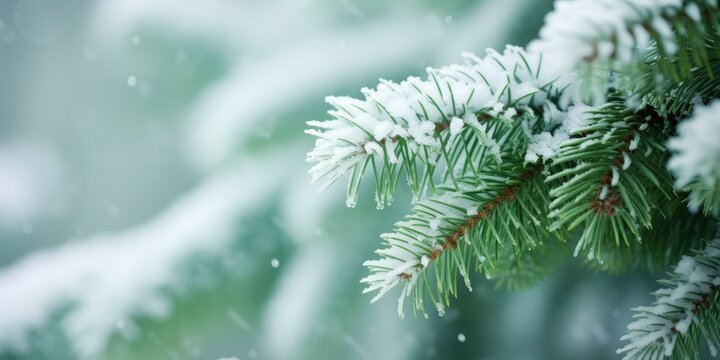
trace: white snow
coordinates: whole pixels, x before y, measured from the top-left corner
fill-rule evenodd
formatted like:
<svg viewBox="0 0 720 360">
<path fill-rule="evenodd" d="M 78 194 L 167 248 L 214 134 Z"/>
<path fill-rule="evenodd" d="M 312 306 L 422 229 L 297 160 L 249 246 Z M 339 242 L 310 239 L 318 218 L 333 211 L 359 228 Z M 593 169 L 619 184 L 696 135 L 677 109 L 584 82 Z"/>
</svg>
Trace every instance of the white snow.
<svg viewBox="0 0 720 360">
<path fill-rule="evenodd" d="M 631 141 L 629 145 L 629 150 L 632 151 L 637 149 L 640 139 L 640 137 L 638 133 L 636 133 Z"/>
<path fill-rule="evenodd" d="M 439 303 L 435 303 L 435 306 L 439 316 L 442 317 L 445 315 L 445 308 L 443 304 Z"/>
<path fill-rule="evenodd" d="M 458 341 L 460 342 L 464 342 L 466 341 L 466 337 L 463 333 L 459 333 L 457 337 Z"/>
<path fill-rule="evenodd" d="M 701 22 L 701 11 L 699 7 L 696 3 L 690 3 L 686 6 L 685 11 L 685 13 L 693 20 L 697 22 Z"/>
<path fill-rule="evenodd" d="M 434 219 L 429 222 L 429 224 L 430 228 L 434 231 L 436 231 L 438 230 L 441 223 L 441 220 L 439 219 Z"/>
<path fill-rule="evenodd" d="M 553 104 L 549 104 L 549 109 L 547 113 L 550 118 L 546 118 L 546 123 L 559 123 L 560 125 L 552 134 L 548 132 L 543 132 L 532 136 L 525 157 L 525 161 L 532 162 L 537 162 L 540 157 L 546 160 L 551 159 L 558 153 L 562 144 L 569 139 L 572 134 L 580 130 L 587 125 L 589 116 L 588 112 L 593 108 L 583 104 L 574 105 L 568 108 L 567 111 L 559 111 Z"/>
<path fill-rule="evenodd" d="M 507 119 L 513 119 L 517 114 L 517 110 L 513 107 L 509 107 L 502 115 L 503 117 Z"/>
<path fill-rule="evenodd" d="M 623 160 L 622 169 L 625 170 L 629 169 L 629 168 L 631 165 L 631 159 L 629 156 L 626 152 L 622 152 Z"/>
<path fill-rule="evenodd" d="M 379 141 L 389 136 L 393 130 L 394 125 L 392 122 L 388 121 L 381 121 L 376 124 L 373 131 L 374 135 L 374 140 Z"/>
<path fill-rule="evenodd" d="M 676 177 L 676 187 L 681 188 L 687 185 L 693 180 L 697 180 L 708 186 L 716 186 L 720 178 L 720 132 L 720 101 L 716 101 L 707 106 L 696 105 L 693 116 L 678 125 L 678 135 L 668 140 L 668 147 L 675 153 L 668 163 L 668 167 Z"/>
<path fill-rule="evenodd" d="M 560 76 L 573 71 L 578 63 L 587 60 L 602 61 L 611 59 L 617 64 L 621 66 L 634 60 L 636 51 L 646 51 L 649 35 L 640 25 L 647 24 L 660 35 L 666 51 L 673 53 L 677 47 L 669 24 L 663 19 L 662 14 L 686 12 L 690 17 L 697 16 L 697 9 L 691 6 L 684 9 L 682 0 L 648 0 L 636 1 L 614 0 L 577 0 L 573 1 L 556 1 L 554 10 L 546 16 L 545 24 L 540 31 L 540 38 L 530 43 L 528 50 L 546 54 L 544 65 L 549 73 Z"/>
<path fill-rule="evenodd" d="M 407 132 L 418 144 L 425 145 L 433 147 L 439 146 L 439 141 L 434 138 L 435 128 L 435 124 L 430 121 L 425 121 L 414 124 L 412 123 L 408 125 Z"/>
<path fill-rule="evenodd" d="M 608 190 L 608 186 L 606 185 L 602 188 L 601 192 L 598 197 L 599 200 L 605 200 L 605 199 L 607 196 Z"/>
<path fill-rule="evenodd" d="M 677 273 L 688 277 L 693 270 L 695 266 L 695 259 L 689 256 L 683 256 L 682 258 L 675 269 L 676 274 Z"/>
<path fill-rule="evenodd" d="M 458 117 L 453 117 L 450 124 L 450 133 L 453 137 L 457 135 L 463 130 L 464 126 L 464 120 Z"/>
<path fill-rule="evenodd" d="M 614 166 L 611 167 L 612 172 L 611 185 L 612 186 L 614 187 L 618 185 L 620 178 L 620 174 L 618 169 Z"/>
<path fill-rule="evenodd" d="M 430 258 L 427 256 L 423 255 L 421 258 L 421 263 L 424 268 L 428 266 L 430 262 Z"/>
<path fill-rule="evenodd" d="M 378 143 L 374 142 L 370 141 L 372 142 L 367 142 L 363 147 L 366 153 L 371 154 L 375 154 L 382 155 L 383 153 L 383 149 Z"/>
<path fill-rule="evenodd" d="M 689 311 L 686 311 L 685 316 L 686 317 L 682 319 L 675 324 L 675 327 L 678 332 L 682 334 L 686 334 L 694 318 L 693 314 Z"/>
</svg>

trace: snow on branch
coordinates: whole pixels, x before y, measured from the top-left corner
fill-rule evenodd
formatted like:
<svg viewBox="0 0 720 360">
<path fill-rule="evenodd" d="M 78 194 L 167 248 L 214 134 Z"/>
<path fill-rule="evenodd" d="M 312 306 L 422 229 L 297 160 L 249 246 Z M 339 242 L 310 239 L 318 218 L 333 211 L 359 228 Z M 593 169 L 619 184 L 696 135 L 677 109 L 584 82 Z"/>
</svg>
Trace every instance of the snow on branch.
<svg viewBox="0 0 720 360">
<path fill-rule="evenodd" d="M 678 135 L 670 139 L 667 144 L 668 148 L 675 153 L 668 162 L 668 167 L 676 177 L 675 185 L 679 189 L 689 190 L 689 205 L 691 209 L 697 209 L 702 206 L 706 212 L 720 214 L 720 140 L 720 101 L 716 101 L 707 106 L 697 105 L 694 110 L 694 116 L 678 124 Z"/>
<path fill-rule="evenodd" d="M 547 224 L 542 214 L 546 211 L 548 199 L 546 186 L 537 175 L 539 168 L 533 165 L 526 168 L 520 163 L 492 165 L 476 178 L 461 183 L 460 191 L 450 191 L 418 202 L 410 215 L 395 225 L 395 232 L 381 235 L 387 247 L 376 251 L 382 258 L 364 262 L 372 274 L 360 281 L 368 285 L 363 292 L 378 292 L 371 301 L 375 302 L 399 284 L 403 288 L 398 303 L 398 312 L 402 317 L 405 298 L 413 294 L 413 308 L 428 316 L 424 309 L 427 294 L 440 314 L 449 302 L 449 295 L 457 295 L 456 280 L 458 272 L 468 289 L 472 291 L 470 276 L 471 269 L 480 270 L 487 267 L 494 268 L 494 261 L 489 254 L 493 254 L 494 246 L 509 247 L 516 251 L 533 248 L 539 242 Z M 436 280 L 434 287 L 429 284 L 427 270 L 433 264 Z"/>
<path fill-rule="evenodd" d="M 544 25 L 540 32 L 540 38 L 530 43 L 528 50 L 545 54 L 549 73 L 560 74 L 574 70 L 579 63 L 609 60 L 621 65 L 630 63 L 638 52 L 644 52 L 653 40 L 657 44 L 661 53 L 671 55 L 677 52 L 680 45 L 676 42 L 675 25 L 682 22 L 689 33 L 703 33 L 703 27 L 700 23 L 710 14 L 710 19 L 717 11 L 717 2 L 712 0 L 576 0 L 574 1 L 555 1 L 555 10 L 548 14 Z"/>
<path fill-rule="evenodd" d="M 552 159 L 552 166 L 555 172 L 548 177 L 548 181 L 562 180 L 549 192 L 553 199 L 550 205 L 551 231 L 562 228 L 570 231 L 578 227 L 583 229 L 575 250 L 576 257 L 583 250 L 590 260 L 601 254 L 604 246 L 628 245 L 641 240 L 641 231 L 652 227 L 653 211 L 657 206 L 657 202 L 651 199 L 651 194 L 656 193 L 667 196 L 671 189 L 670 175 L 664 168 L 664 156 L 656 151 L 663 146 L 656 141 L 662 119 L 651 107 L 635 110 L 627 108 L 624 98 L 613 95 L 605 105 L 592 111 L 584 126 L 576 127 L 572 137 L 561 144 L 559 153 Z"/>
<path fill-rule="evenodd" d="M 657 298 L 653 305 L 635 308 L 635 321 L 628 325 L 627 332 L 621 339 L 630 343 L 617 351 L 625 354 L 623 360 L 646 359 L 655 360 L 672 356 L 677 359 L 688 358 L 700 358 L 697 342 L 700 336 L 704 337 L 713 355 L 717 355 L 717 349 L 720 345 L 720 324 L 717 320 L 719 308 L 718 295 L 718 286 L 720 286 L 720 238 L 707 243 L 705 250 L 697 252 L 695 256 L 684 256 L 671 275 L 671 279 L 660 282 L 666 286 L 654 293 Z"/>
<path fill-rule="evenodd" d="M 528 144 L 525 156 L 525 161 L 537 163 L 541 157 L 544 160 L 550 160 L 559 154 L 561 145 L 566 141 L 569 140 L 571 135 L 578 132 L 589 124 L 588 120 L 590 116 L 589 112 L 593 110 L 592 107 L 582 104 L 570 106 L 566 111 L 560 111 L 553 103 L 548 103 L 544 112 L 544 124 L 560 124 L 552 132 L 546 131 L 532 135 Z"/>
<path fill-rule="evenodd" d="M 502 161 L 496 131 L 490 129 L 492 118 L 511 126 L 513 121 L 524 113 L 532 113 L 527 107 L 542 104 L 552 95 L 554 80 L 542 75 L 541 56 L 529 53 L 518 47 L 508 46 L 503 53 L 487 49 L 487 57 L 481 58 L 469 53 L 464 54 L 466 65 L 453 65 L 437 69 L 428 68 L 428 77 L 424 80 L 412 76 L 399 84 L 383 79 L 376 89 L 363 88 L 364 99 L 345 97 L 328 97 L 326 101 L 335 108 L 328 112 L 334 119 L 326 121 L 312 121 L 307 124 L 314 128 L 305 132 L 317 137 L 314 149 L 308 153 L 307 161 L 316 163 L 310 171 L 315 181 L 322 180 L 325 188 L 347 173 L 351 173 L 348 188 L 348 205 L 353 206 L 357 200 L 357 192 L 362 177 L 369 166 L 376 176 L 376 199 L 380 207 L 389 202 L 400 172 L 404 168 L 412 190 L 417 195 L 428 186 L 435 168 L 447 168 L 452 172 L 456 164 L 464 164 L 466 151 L 453 156 L 453 149 L 466 148 L 470 142 L 478 142 L 489 150 L 498 163 Z M 418 161 L 426 172 L 418 175 Z"/>
</svg>

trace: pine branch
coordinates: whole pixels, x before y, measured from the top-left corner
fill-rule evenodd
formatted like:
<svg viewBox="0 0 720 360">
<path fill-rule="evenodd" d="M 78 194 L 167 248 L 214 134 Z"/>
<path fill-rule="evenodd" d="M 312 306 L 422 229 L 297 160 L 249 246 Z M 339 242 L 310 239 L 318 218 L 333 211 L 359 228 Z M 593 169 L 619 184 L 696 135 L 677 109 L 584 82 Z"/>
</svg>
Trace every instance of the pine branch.
<svg viewBox="0 0 720 360">
<path fill-rule="evenodd" d="M 516 254 L 537 246 L 539 241 L 546 237 L 546 221 L 544 217 L 549 199 L 547 195 L 547 186 L 538 175 L 539 168 L 531 164 L 528 169 L 518 162 L 505 161 L 502 165 L 488 164 L 479 177 L 463 180 L 460 192 L 451 191 L 419 202 L 405 220 L 396 224 L 394 233 L 381 235 L 388 247 L 377 251 L 382 259 L 365 262 L 372 274 L 360 281 L 368 285 L 364 292 L 378 292 L 372 301 L 376 301 L 395 286 L 402 285 L 403 289 L 399 298 L 398 311 L 402 317 L 405 298 L 413 294 L 414 310 L 420 310 L 426 317 L 425 304 L 427 294 L 440 313 L 449 302 L 451 295 L 457 296 L 457 275 L 461 276 L 467 288 L 472 291 L 470 279 L 471 269 L 494 268 L 499 248 L 512 248 Z M 431 267 L 435 274 L 435 284 L 431 287 L 428 272 Z"/>
<path fill-rule="evenodd" d="M 706 65 L 702 66 L 693 66 L 683 63 L 683 58 L 678 56 L 662 58 L 665 64 L 661 65 L 660 55 L 656 49 L 651 49 L 640 67 L 619 79 L 618 86 L 629 99 L 629 103 L 641 107 L 645 104 L 655 108 L 661 114 L 673 122 L 691 115 L 693 106 L 698 103 L 707 103 L 712 99 L 720 97 L 720 76 L 714 76 L 720 72 L 720 38 L 716 31 L 713 36 L 705 35 L 705 43 L 692 48 L 708 49 L 707 55 L 703 58 Z M 670 72 L 678 74 L 679 78 L 668 76 Z M 663 67 L 672 67 L 671 71 L 663 70 Z"/>
<path fill-rule="evenodd" d="M 720 285 L 720 239 L 715 239 L 707 244 L 706 248 L 692 257 L 684 256 L 668 280 L 660 281 L 665 287 L 655 292 L 657 299 L 651 306 L 635 308 L 636 313 L 634 322 L 628 325 L 628 333 L 620 339 L 630 341 L 628 345 L 618 350 L 618 353 L 625 353 L 624 359 L 664 359 L 668 356 L 672 359 L 700 359 L 699 345 L 700 336 L 706 340 L 712 354 L 715 355 L 720 344 L 720 297 L 717 290 Z"/>
<path fill-rule="evenodd" d="M 627 109 L 622 98 L 612 97 L 606 105 L 594 112 L 590 125 L 577 131 L 573 138 L 562 144 L 561 151 L 552 161 L 552 167 L 558 171 L 547 177 L 548 181 L 563 180 L 562 184 L 549 191 L 552 197 L 550 218 L 555 219 L 550 227 L 550 231 L 563 227 L 570 231 L 582 225 L 583 230 L 575 250 L 576 255 L 581 251 L 586 252 L 589 259 L 597 258 L 608 241 L 614 241 L 614 246 L 625 245 L 641 240 L 641 231 L 651 227 L 653 213 L 662 198 L 671 198 L 671 180 L 664 167 L 665 149 L 656 139 L 658 130 L 653 124 L 662 120 L 650 107 L 638 112 Z"/>
<path fill-rule="evenodd" d="M 716 219 L 699 213 L 691 213 L 685 205 L 686 197 L 678 196 L 660 207 L 654 214 L 651 227 L 643 230 L 641 234 L 642 242 L 634 242 L 629 246 L 606 246 L 600 249 L 597 258 L 602 259 L 603 263 L 587 260 L 586 263 L 590 268 L 607 271 L 613 273 L 621 273 L 637 269 L 647 269 L 656 273 L 663 271 L 680 259 L 682 255 L 686 254 L 691 250 L 702 246 L 706 239 L 714 237 L 716 227 Z"/>
<path fill-rule="evenodd" d="M 704 33 L 718 28 L 719 15 L 716 0 L 674 0 L 666 1 L 658 0 L 638 1 L 616 0 L 579 0 L 570 2 L 559 1 L 555 3 L 555 10 L 548 15 L 544 26 L 540 32 L 540 38 L 529 45 L 530 51 L 546 54 L 548 62 L 552 64 L 553 71 L 558 74 L 574 70 L 584 63 L 603 63 L 617 69 L 631 64 L 639 52 L 641 55 L 654 41 L 661 56 L 671 56 L 676 54 L 683 59 L 688 59 L 698 66 L 703 66 L 707 57 L 707 50 L 702 39 Z M 695 52 L 688 54 L 686 45 L 690 45 Z"/>
<path fill-rule="evenodd" d="M 720 96 L 720 14 L 715 0 L 579 0 L 558 3 L 538 38 L 527 50 L 509 46 L 502 54 L 490 50 L 483 60 L 466 53 L 467 64 L 428 70 L 428 79 L 411 78 L 398 84 L 383 80 L 376 90 L 363 89 L 364 99 L 329 98 L 333 120 L 309 123 L 308 133 L 317 137 L 315 149 L 308 154 L 314 179 L 329 185 L 350 171 L 347 202 L 351 207 L 357 200 L 360 182 L 369 167 L 375 176 L 377 206 L 388 204 L 403 172 L 418 203 L 404 221 L 397 223 L 393 233 L 381 235 L 387 247 L 377 251 L 381 259 L 365 262 L 372 274 L 361 281 L 367 285 L 365 292 L 376 292 L 373 302 L 398 285 L 402 290 L 397 309 L 402 317 L 404 300 L 412 294 L 413 308 L 427 316 L 425 305 L 428 296 L 440 313 L 456 293 L 458 276 L 471 291 L 470 268 L 513 287 L 542 277 L 551 255 L 562 254 L 564 233 L 580 233 L 574 254 L 582 253 L 604 270 L 665 266 L 706 236 L 720 209 L 720 149 L 716 146 L 720 125 L 707 114 L 720 112 L 714 103 L 711 110 L 698 109 L 694 118 L 684 120 L 698 103 L 707 103 Z M 689 214 L 678 206 L 687 197 L 692 206 L 702 206 L 706 215 Z M 678 176 L 675 186 L 691 193 L 674 193 L 673 180 L 666 166 L 670 147 L 675 153 L 668 167 Z M 668 136 L 677 130 L 680 134 L 665 145 Z M 663 352 L 641 352 L 653 359 Z M 676 241 L 681 235 L 693 237 L 686 241 Z M 720 318 L 715 318 L 711 326 L 720 326 Z M 676 276 L 675 285 L 686 280 Z M 634 346 L 623 350 L 635 354 Z M 589 108 L 590 102 L 604 105 Z"/>
<path fill-rule="evenodd" d="M 554 86 L 555 80 L 542 76 L 540 56 L 528 53 L 520 48 L 508 46 L 502 54 L 489 49 L 483 59 L 465 53 L 466 65 L 454 65 L 437 69 L 429 68 L 427 80 L 412 77 L 398 84 L 383 80 L 375 90 L 363 89 L 364 100 L 345 97 L 328 97 L 327 101 L 336 109 L 329 112 L 333 120 L 308 122 L 314 128 L 305 132 L 317 137 L 315 149 L 308 154 L 308 161 L 316 163 L 310 171 L 314 181 L 323 180 L 325 188 L 350 171 L 347 202 L 352 207 L 357 201 L 359 187 L 364 174 L 370 167 L 375 177 L 377 202 L 380 207 L 391 202 L 401 172 L 405 172 L 410 187 L 415 197 L 421 197 L 428 188 L 434 189 L 437 181 L 436 172 L 441 172 L 440 181 L 447 180 L 456 182 L 459 177 L 477 175 L 477 153 L 486 151 L 493 155 L 497 163 L 502 163 L 499 144 L 519 130 L 513 123 L 533 116 L 533 107 L 542 106 L 548 98 L 558 97 L 560 92 Z"/>
</svg>

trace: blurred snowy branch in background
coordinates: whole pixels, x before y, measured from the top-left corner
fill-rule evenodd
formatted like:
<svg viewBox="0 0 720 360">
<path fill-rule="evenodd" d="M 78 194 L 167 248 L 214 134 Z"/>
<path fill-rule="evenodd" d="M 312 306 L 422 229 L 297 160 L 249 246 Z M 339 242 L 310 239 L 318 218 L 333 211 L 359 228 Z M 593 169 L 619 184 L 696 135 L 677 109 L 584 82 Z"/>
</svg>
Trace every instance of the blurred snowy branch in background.
<svg viewBox="0 0 720 360">
<path fill-rule="evenodd" d="M 132 316 L 143 315 L 158 319 L 166 317 L 172 312 L 172 304 L 163 290 L 181 288 L 183 284 L 176 274 L 182 266 L 198 256 L 220 256 L 233 238 L 234 231 L 232 223 L 255 208 L 277 187 L 280 178 L 268 175 L 278 172 L 269 165 L 278 160 L 279 155 L 244 162 L 242 170 L 229 171 L 212 176 L 196 189 L 180 199 L 166 211 L 145 225 L 119 233 L 96 236 L 90 239 L 69 242 L 55 249 L 38 252 L 27 257 L 0 273 L 0 293 L 13 295 L 0 297 L 0 308 L 4 309 L 0 321 L 0 349 L 5 348 L 24 350 L 28 345 L 28 333 L 45 325 L 55 313 L 66 306 L 70 308 L 62 316 L 62 327 L 80 356 L 93 356 L 102 351 L 112 332 L 124 330 L 129 336 L 137 332 L 133 325 Z"/>
<path fill-rule="evenodd" d="M 290 44 L 264 58 L 249 63 L 240 58 L 232 73 L 210 89 L 200 98 L 191 114 L 191 148 L 198 163 L 204 166 L 214 166 L 226 159 L 252 133 L 247 130 L 258 126 L 258 122 L 277 112 L 279 108 L 288 108 L 304 101 L 312 101 L 312 97 L 322 98 L 325 91 L 399 67 L 405 67 L 419 57 L 429 54 L 440 59 L 446 58 L 450 52 L 453 58 L 458 58 L 461 51 L 480 42 L 487 46 L 499 43 L 506 37 L 511 18 L 519 9 L 511 4 L 499 7 L 500 0 L 481 2 L 476 10 L 456 21 L 449 34 L 444 34 L 417 17 L 400 18 L 396 17 L 364 25 L 362 29 L 351 28 L 342 32 L 334 31 L 331 37 L 322 32 L 308 36 L 300 42 Z M 519 4 L 519 0 L 511 0 L 506 2 Z"/>
<path fill-rule="evenodd" d="M 282 49 L 279 53 L 251 63 L 239 62 L 231 73 L 220 82 L 214 85 L 200 98 L 191 114 L 190 138 L 192 154 L 202 166 L 216 166 L 229 156 L 253 133 L 247 130 L 258 128 L 259 122 L 281 109 L 296 105 L 314 95 L 322 99 L 322 92 L 379 71 L 381 67 L 392 67 L 393 61 L 402 64 L 424 52 L 434 42 L 423 35 L 423 24 L 388 22 L 372 26 L 362 31 L 350 31 L 343 37 L 348 45 L 341 48 L 333 36 L 321 35 Z"/>
<path fill-rule="evenodd" d="M 192 0 L 180 2 L 169 0 L 146 1 L 142 0 L 105 0 L 98 3 L 92 18 L 93 33 L 99 38 L 105 40 L 127 35 L 131 31 L 143 26 L 149 27 L 175 37 L 197 40 L 215 46 L 229 57 L 240 56 L 250 50 L 273 50 L 284 41 L 291 43 L 306 33 L 327 30 L 329 20 L 321 17 L 327 12 L 321 11 L 324 3 L 320 2 L 315 3 L 307 1 L 279 0 L 263 2 L 223 0 Z"/>
</svg>

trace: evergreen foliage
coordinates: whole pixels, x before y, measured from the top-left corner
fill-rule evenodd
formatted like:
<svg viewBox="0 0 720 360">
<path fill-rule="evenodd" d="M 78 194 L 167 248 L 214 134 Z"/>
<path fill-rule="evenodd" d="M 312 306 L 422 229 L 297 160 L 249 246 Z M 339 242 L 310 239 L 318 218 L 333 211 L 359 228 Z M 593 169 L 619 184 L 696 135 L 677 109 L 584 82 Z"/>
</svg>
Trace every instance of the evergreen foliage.
<svg viewBox="0 0 720 360">
<path fill-rule="evenodd" d="M 720 102 L 713 102 L 720 94 L 720 11 L 715 0 L 582 0 L 557 2 L 538 38 L 525 49 L 509 46 L 501 53 L 489 49 L 485 58 L 465 53 L 466 64 L 428 70 L 426 80 L 412 77 L 398 84 L 382 79 L 377 89 L 363 89 L 364 99 L 329 97 L 331 121 L 312 121 L 308 133 L 317 137 L 315 149 L 308 154 L 313 178 L 329 185 L 349 173 L 348 206 L 355 205 L 364 174 L 373 173 L 377 207 L 388 205 L 403 173 L 416 200 L 411 213 L 395 225 L 394 232 L 381 235 L 386 247 L 377 251 L 379 259 L 364 262 L 371 274 L 362 280 L 375 301 L 397 286 L 401 288 L 398 310 L 402 317 L 405 300 L 409 297 L 413 310 L 427 317 L 427 302 L 441 314 L 458 292 L 458 278 L 472 292 L 471 272 L 484 271 L 487 277 L 513 288 L 529 284 L 547 274 L 573 247 L 575 256 L 583 256 L 590 267 L 616 272 L 639 268 L 664 269 L 704 241 L 714 238 L 720 207 Z M 658 301 L 652 308 L 638 308 L 640 319 L 629 326 L 626 338 L 631 343 L 622 349 L 626 359 L 696 358 L 700 334 L 715 350 L 720 340 L 720 325 L 716 289 L 720 282 L 720 243 L 715 239 L 693 258 L 683 257 L 671 279 L 662 283 L 673 290 L 657 291 Z"/>
</svg>

